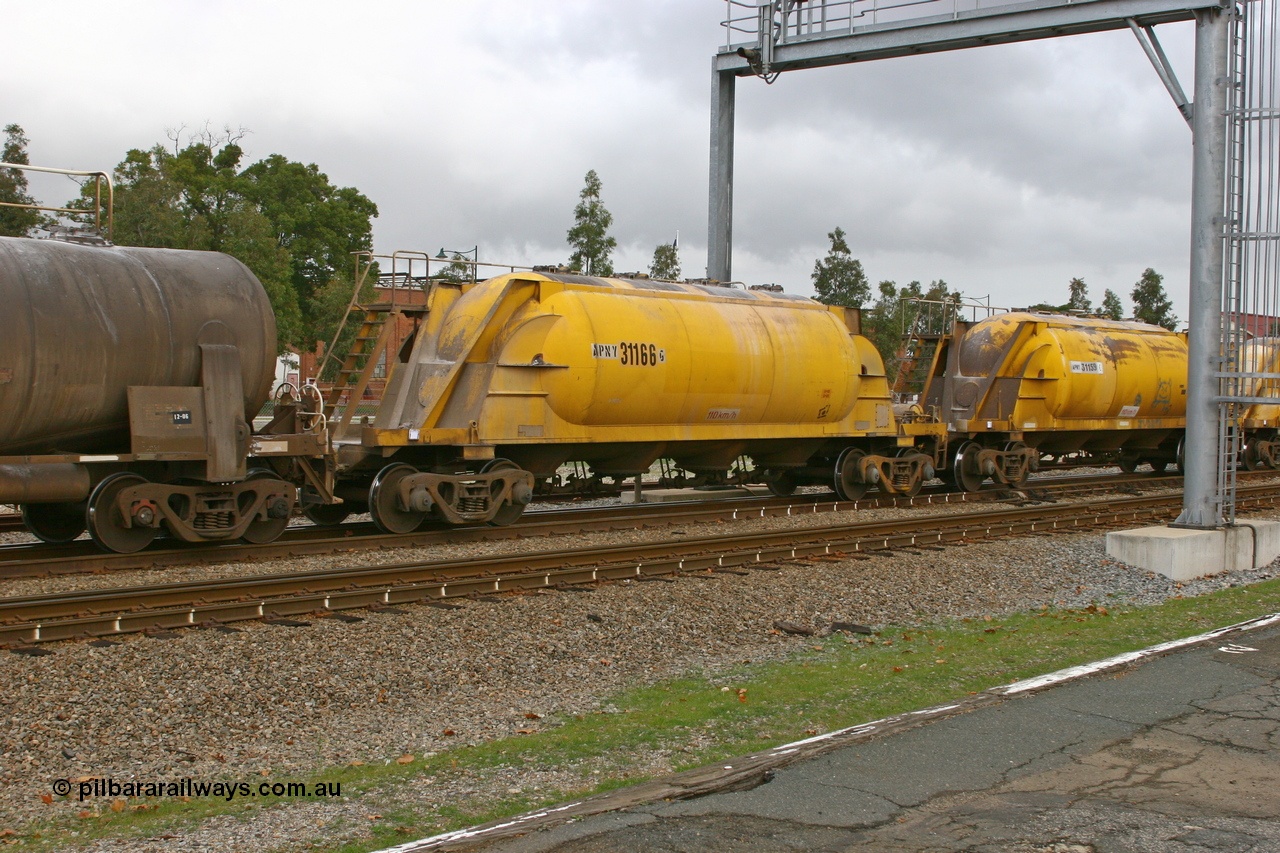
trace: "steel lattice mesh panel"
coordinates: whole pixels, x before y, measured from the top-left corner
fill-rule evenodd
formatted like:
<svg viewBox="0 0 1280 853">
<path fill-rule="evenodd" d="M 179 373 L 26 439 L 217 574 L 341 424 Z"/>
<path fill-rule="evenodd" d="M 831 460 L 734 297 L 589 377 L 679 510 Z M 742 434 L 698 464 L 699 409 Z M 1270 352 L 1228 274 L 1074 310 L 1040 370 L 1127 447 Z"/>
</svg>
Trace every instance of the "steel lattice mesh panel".
<svg viewBox="0 0 1280 853">
<path fill-rule="evenodd" d="M 1221 399 L 1218 479 L 1222 516 L 1227 523 L 1235 522 L 1236 464 L 1250 449 L 1242 443 L 1241 420 L 1265 399 L 1280 397 L 1280 365 L 1272 355 L 1280 350 L 1263 345 L 1266 339 L 1280 337 L 1280 74 L 1277 67 L 1280 44 L 1277 0 L 1253 0 L 1235 6 L 1230 48 L 1231 84 L 1227 115 L 1227 192 L 1224 201 L 1226 250 L 1224 271 Z"/>
</svg>

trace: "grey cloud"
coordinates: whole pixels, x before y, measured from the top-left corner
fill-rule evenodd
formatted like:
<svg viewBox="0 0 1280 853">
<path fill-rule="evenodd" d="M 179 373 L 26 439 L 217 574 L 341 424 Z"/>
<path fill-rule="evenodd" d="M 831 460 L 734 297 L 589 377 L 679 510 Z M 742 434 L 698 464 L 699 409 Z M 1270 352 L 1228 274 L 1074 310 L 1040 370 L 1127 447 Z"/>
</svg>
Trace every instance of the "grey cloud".
<svg viewBox="0 0 1280 853">
<path fill-rule="evenodd" d="M 111 167 L 131 148 L 164 141 L 164 129 L 183 123 L 246 126 L 252 157 L 275 153 L 318 164 L 338 184 L 356 186 L 380 205 L 375 237 L 378 250 L 480 246 L 488 257 L 539 263 L 567 258 L 564 236 L 587 168 L 601 174 L 623 266 L 638 268 L 679 229 L 685 272 L 700 275 L 705 259 L 711 58 L 722 41 L 722 3 L 681 0 L 553 0 L 469 3 L 216 3 L 178 14 L 170 3 L 60 4 L 51 13 L 13 11 L 11 41 L 30 53 L 5 66 L 5 120 L 27 127 L 33 160 L 51 165 Z M 777 281 L 800 293 L 832 227 L 844 226 L 873 278 L 937 278 L 1015 296 L 1030 286 L 1064 289 L 1070 275 L 1085 274 L 1096 300 L 1107 286 L 1126 294 L 1145 265 L 1160 268 L 1177 303 L 1186 262 L 1190 137 L 1130 34 L 1118 33 L 786 74 L 771 88 L 752 78 L 739 81 L 734 272 L 742 279 Z M 83 73 L 37 59 L 60 54 L 67 27 L 98 24 L 119 33 L 121 47 L 95 68 L 103 86 L 86 86 Z M 1165 46 L 1186 77 L 1189 28 L 1160 27 Z"/>
</svg>

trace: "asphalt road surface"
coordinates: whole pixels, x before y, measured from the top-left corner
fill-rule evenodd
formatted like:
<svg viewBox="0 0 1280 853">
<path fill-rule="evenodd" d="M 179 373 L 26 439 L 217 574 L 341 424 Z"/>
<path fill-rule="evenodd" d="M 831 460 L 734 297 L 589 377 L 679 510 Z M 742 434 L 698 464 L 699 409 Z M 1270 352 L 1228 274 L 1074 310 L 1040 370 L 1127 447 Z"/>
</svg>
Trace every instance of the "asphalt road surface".
<svg viewBox="0 0 1280 853">
<path fill-rule="evenodd" d="M 476 833 L 464 833 L 403 846 L 399 850 L 474 850 L 486 853 L 743 852 L 751 851 L 933 853 L 1272 853 L 1280 852 L 1280 624 L 1272 623 L 1036 691 L 1021 692 L 950 709 L 922 724 L 900 725 L 802 761 L 752 773 L 726 773 L 720 791 L 684 799 L 644 800 L 661 786 L 616 792 L 608 809 L 593 797 L 592 814 L 564 822 L 574 809 Z"/>
</svg>

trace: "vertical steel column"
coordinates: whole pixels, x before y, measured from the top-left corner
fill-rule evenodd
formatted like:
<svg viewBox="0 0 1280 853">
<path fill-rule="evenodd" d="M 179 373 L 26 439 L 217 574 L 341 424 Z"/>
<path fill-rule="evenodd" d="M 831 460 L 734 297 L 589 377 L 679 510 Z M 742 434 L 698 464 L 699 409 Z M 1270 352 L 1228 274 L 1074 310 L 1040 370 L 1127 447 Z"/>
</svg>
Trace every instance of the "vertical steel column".
<svg viewBox="0 0 1280 853">
<path fill-rule="evenodd" d="M 1218 455 L 1218 405 L 1222 311 L 1226 138 L 1226 114 L 1230 81 L 1228 63 L 1229 11 L 1221 9 L 1197 10 L 1196 19 L 1191 232 L 1189 346 L 1187 424 L 1184 451 L 1185 469 L 1183 509 L 1175 525 L 1213 530 L 1222 523 L 1217 487 L 1217 465 L 1226 464 Z"/>
<path fill-rule="evenodd" d="M 735 74 L 713 70 L 713 86 L 711 112 L 710 175 L 709 204 L 708 261 L 706 273 L 708 278 L 723 281 L 731 281 L 732 205 L 734 151 L 735 95 Z"/>
</svg>

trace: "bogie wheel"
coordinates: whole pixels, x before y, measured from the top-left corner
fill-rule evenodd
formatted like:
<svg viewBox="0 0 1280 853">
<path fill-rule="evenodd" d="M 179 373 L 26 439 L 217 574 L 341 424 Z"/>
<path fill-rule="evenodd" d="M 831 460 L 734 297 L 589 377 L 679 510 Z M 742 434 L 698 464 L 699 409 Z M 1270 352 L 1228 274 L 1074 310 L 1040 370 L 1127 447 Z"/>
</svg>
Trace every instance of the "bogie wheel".
<svg viewBox="0 0 1280 853">
<path fill-rule="evenodd" d="M 1137 455 L 1127 451 L 1121 453 L 1117 463 L 1122 472 L 1128 474 L 1134 474 L 1141 461 Z"/>
<path fill-rule="evenodd" d="M 1243 465 L 1246 469 L 1251 471 L 1258 470 L 1267 466 L 1258 450 L 1256 443 L 1252 442 L 1246 443 L 1241 453 Z"/>
<path fill-rule="evenodd" d="M 408 464 L 394 463 L 382 469 L 371 483 L 369 491 L 369 509 L 372 519 L 379 530 L 391 534 L 406 534 L 414 531 L 426 519 L 426 513 L 402 509 L 399 505 L 397 494 L 399 481 L 418 472 Z"/>
<path fill-rule="evenodd" d="M 161 528 L 137 524 L 131 527 L 125 526 L 126 521 L 117 504 L 116 498 L 125 489 L 146 483 L 143 477 L 125 472 L 118 472 L 107 477 L 96 486 L 88 499 L 86 513 L 86 527 L 92 539 L 102 549 L 119 553 L 132 553 L 143 549 L 158 536 Z"/>
<path fill-rule="evenodd" d="M 789 497 L 794 495 L 798 485 L 792 473 L 786 470 L 768 471 L 765 477 L 765 484 L 770 493 L 778 497 Z"/>
<path fill-rule="evenodd" d="M 1021 488 L 1025 487 L 1028 479 L 1029 472 L 1025 468 L 1017 480 L 1011 481 L 1010 485 L 1016 488 Z M 1006 452 L 1015 452 L 1024 450 L 1026 446 L 1023 442 L 1017 441 L 1006 443 L 1003 449 Z"/>
<path fill-rule="evenodd" d="M 966 492 L 975 492 L 979 491 L 985 478 L 978 467 L 977 453 L 982 449 L 976 441 L 966 441 L 958 450 L 952 464 L 952 477 L 957 487 Z"/>
<path fill-rule="evenodd" d="M 1149 463 L 1154 474 L 1163 474 L 1167 469 L 1169 465 L 1169 462 L 1165 460 L 1149 460 Z"/>
<path fill-rule="evenodd" d="M 53 504 L 24 504 L 21 511 L 23 521 L 28 530 L 41 541 L 50 544 L 64 544 L 72 541 L 86 531 L 85 504 L 55 503 Z"/>
<path fill-rule="evenodd" d="M 319 526 L 335 526 L 340 524 L 352 513 L 349 503 L 341 504 L 310 504 L 302 508 L 303 515 L 313 523 Z"/>
<path fill-rule="evenodd" d="M 243 540 L 251 544 L 264 544 L 275 541 L 286 529 L 290 521 L 289 514 L 281 518 L 256 519 L 250 523 L 242 535 Z M 261 469 L 256 469 L 249 472 L 248 480 L 280 480 L 275 473 L 270 471 Z"/>
<path fill-rule="evenodd" d="M 923 472 L 921 476 L 914 479 L 907 489 L 898 493 L 908 497 L 914 497 L 920 493 L 924 485 Z M 917 451 L 913 448 L 901 448 L 896 456 L 900 457 L 904 457 L 917 454 Z"/>
<path fill-rule="evenodd" d="M 524 511 L 525 505 L 512 502 L 507 502 L 502 505 L 488 523 L 493 526 L 507 526 L 518 520 Z M 487 462 L 481 469 L 480 473 L 489 473 L 497 471 L 514 470 L 520 470 L 519 466 L 507 459 L 498 458 Z"/>
<path fill-rule="evenodd" d="M 862 480 L 859 472 L 860 462 L 865 456 L 865 452 L 857 448 L 846 448 L 839 456 L 834 469 L 834 479 L 833 488 L 839 498 L 845 501 L 857 501 L 865 495 L 868 489 L 868 484 Z"/>
</svg>

